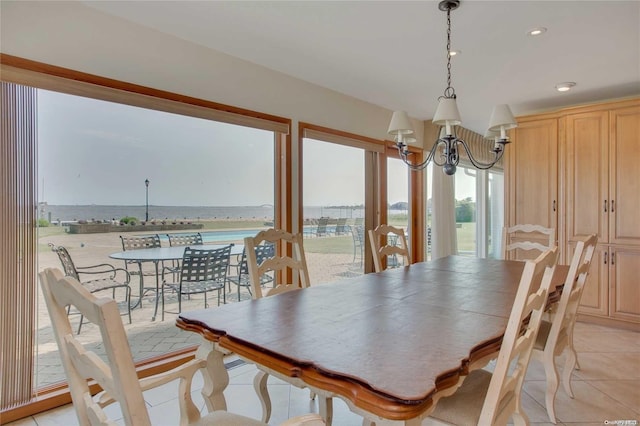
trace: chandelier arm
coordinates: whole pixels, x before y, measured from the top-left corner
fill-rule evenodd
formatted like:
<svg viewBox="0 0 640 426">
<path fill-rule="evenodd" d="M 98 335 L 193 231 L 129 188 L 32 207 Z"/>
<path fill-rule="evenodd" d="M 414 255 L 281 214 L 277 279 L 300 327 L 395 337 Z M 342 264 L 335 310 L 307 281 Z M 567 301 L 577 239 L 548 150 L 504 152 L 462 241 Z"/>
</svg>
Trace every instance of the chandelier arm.
<svg viewBox="0 0 640 426">
<path fill-rule="evenodd" d="M 481 170 L 485 170 L 489 169 L 495 165 L 502 157 L 504 153 L 504 148 L 500 150 L 493 150 L 495 156 L 494 160 L 490 163 L 484 163 L 480 162 L 474 158 L 469 147 L 464 140 L 458 138 L 457 143 L 461 144 L 464 148 L 470 161 L 475 168 Z"/>
<path fill-rule="evenodd" d="M 424 161 L 418 164 L 414 164 L 408 160 L 407 151 L 404 150 L 402 146 L 396 143 L 396 146 L 402 160 L 410 169 L 415 171 L 422 170 L 427 167 L 429 163 L 433 160 L 435 164 L 439 164 L 435 161 L 435 152 L 438 146 L 442 141 L 441 139 L 438 139 L 433 145 L 429 153 Z"/>
</svg>

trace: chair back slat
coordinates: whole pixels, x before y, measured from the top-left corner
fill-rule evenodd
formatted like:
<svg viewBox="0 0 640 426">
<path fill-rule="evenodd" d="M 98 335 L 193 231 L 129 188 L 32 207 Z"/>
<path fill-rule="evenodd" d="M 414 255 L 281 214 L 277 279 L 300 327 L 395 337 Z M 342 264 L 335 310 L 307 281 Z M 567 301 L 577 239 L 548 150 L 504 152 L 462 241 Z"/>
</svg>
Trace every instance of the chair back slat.
<svg viewBox="0 0 640 426">
<path fill-rule="evenodd" d="M 120 236 L 122 245 L 123 251 L 143 249 L 150 248 L 157 248 L 161 247 L 161 243 L 160 239 L 158 235 L 152 235 L 150 236 Z"/>
<path fill-rule="evenodd" d="M 369 230 L 369 239 L 373 255 L 375 272 L 381 272 L 389 266 L 385 263 L 389 258 L 397 260 L 397 256 L 403 256 L 403 265 L 407 265 L 411 264 L 410 255 L 405 235 L 404 229 L 385 224 L 381 224 L 373 230 Z M 385 241 L 384 246 L 382 241 Z"/>
<path fill-rule="evenodd" d="M 182 246 L 203 245 L 203 239 L 200 233 L 194 234 L 166 234 L 169 242 L 169 246 Z"/>
<path fill-rule="evenodd" d="M 56 253 L 62 265 L 65 275 L 73 277 L 78 280 L 80 280 L 76 267 L 68 251 L 65 247 L 61 246 L 56 246 L 52 243 L 48 243 L 51 250 Z"/>
<path fill-rule="evenodd" d="M 291 273 L 299 279 L 299 284 L 279 282 L 277 277 L 275 287 L 263 295 L 275 294 L 290 289 L 305 288 L 309 286 L 309 275 L 304 251 L 302 234 L 292 234 L 285 231 L 271 228 L 260 232 L 254 237 L 246 237 L 244 241 L 252 294 L 253 298 L 262 298 L 263 294 L 261 283 L 261 277 L 268 273 L 273 272 L 281 279 Z M 258 249 L 262 245 L 271 245 L 273 248 Z M 260 254 L 261 260 L 257 259 Z M 281 286 L 289 286 L 279 288 Z"/>
<path fill-rule="evenodd" d="M 229 264 L 231 249 L 231 244 L 222 248 L 209 250 L 194 249 L 190 247 L 186 247 L 182 260 L 181 273 L 180 278 L 181 282 L 225 281 Z"/>
<path fill-rule="evenodd" d="M 555 229 L 533 224 L 519 224 L 509 227 L 504 227 L 502 234 L 502 251 L 503 259 L 511 258 L 512 259 L 518 259 L 517 255 L 521 251 L 528 252 L 534 250 L 541 253 L 554 247 L 555 245 Z"/>
</svg>

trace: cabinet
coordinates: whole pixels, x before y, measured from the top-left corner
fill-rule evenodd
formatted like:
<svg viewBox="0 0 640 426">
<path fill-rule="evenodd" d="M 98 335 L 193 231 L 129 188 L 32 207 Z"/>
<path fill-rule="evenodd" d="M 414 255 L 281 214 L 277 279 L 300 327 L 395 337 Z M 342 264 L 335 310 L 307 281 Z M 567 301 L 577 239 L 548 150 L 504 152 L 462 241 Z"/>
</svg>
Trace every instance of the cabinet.
<svg viewBox="0 0 640 426">
<path fill-rule="evenodd" d="M 598 245 L 581 303 L 580 314 L 632 323 L 640 323 L 640 99 L 565 109 L 544 115 L 523 117 L 522 124 L 512 134 L 514 152 L 508 158 L 505 181 L 509 182 L 506 191 L 508 225 L 519 223 L 535 223 L 556 227 L 562 262 L 570 262 L 577 235 L 598 234 Z M 534 167 L 545 173 L 552 173 L 553 164 L 557 164 L 556 187 L 551 189 L 554 182 L 539 175 L 523 173 L 520 169 Z M 544 192 L 537 192 L 534 199 L 526 194 L 532 184 L 550 188 Z M 550 155 L 546 159 L 533 155 L 527 145 L 535 145 Z M 539 129 L 535 135 L 531 129 Z M 552 214 L 557 212 L 556 222 Z M 552 165 L 543 165 L 544 160 Z"/>
<path fill-rule="evenodd" d="M 545 227 L 557 229 L 557 220 L 558 204 L 557 200 L 558 182 L 558 121 L 555 117 L 545 118 L 531 117 L 533 118 L 518 120 L 518 127 L 513 130 L 511 134 L 512 143 L 507 148 L 508 159 L 505 172 L 508 179 L 505 179 L 507 218 L 508 226 L 519 224 L 537 224 Z"/>
</svg>

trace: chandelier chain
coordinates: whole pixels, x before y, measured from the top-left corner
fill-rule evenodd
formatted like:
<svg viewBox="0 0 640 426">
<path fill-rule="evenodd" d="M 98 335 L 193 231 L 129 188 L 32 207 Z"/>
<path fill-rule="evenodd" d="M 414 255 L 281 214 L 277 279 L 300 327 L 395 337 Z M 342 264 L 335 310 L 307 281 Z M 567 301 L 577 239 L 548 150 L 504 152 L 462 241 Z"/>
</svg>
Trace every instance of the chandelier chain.
<svg viewBox="0 0 640 426">
<path fill-rule="evenodd" d="M 447 43 L 446 47 L 447 53 L 447 87 L 444 94 L 446 98 L 456 99 L 455 90 L 452 86 L 451 79 L 451 20 L 450 16 L 451 12 L 451 7 L 447 7 Z"/>
</svg>

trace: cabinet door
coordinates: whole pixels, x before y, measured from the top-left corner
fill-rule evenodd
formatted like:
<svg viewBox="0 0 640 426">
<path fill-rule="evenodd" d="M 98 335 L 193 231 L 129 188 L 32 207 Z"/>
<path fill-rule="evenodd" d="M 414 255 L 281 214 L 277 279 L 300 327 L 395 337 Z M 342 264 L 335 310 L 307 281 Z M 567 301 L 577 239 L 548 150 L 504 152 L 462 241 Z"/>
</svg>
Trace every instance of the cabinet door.
<svg viewBox="0 0 640 426">
<path fill-rule="evenodd" d="M 509 212 L 508 219 L 508 225 L 522 224 L 536 224 L 557 229 L 557 157 L 558 123 L 556 118 L 519 123 L 518 127 L 513 131 L 512 143 L 508 147 L 509 156 L 508 163 Z"/>
<path fill-rule="evenodd" d="M 610 263 L 609 268 L 611 287 L 611 298 L 610 315 L 614 318 L 622 319 L 635 322 L 640 322 L 640 249 L 636 248 L 628 248 L 612 247 L 610 250 Z"/>
<path fill-rule="evenodd" d="M 609 136 L 608 111 L 598 111 L 587 113 L 569 115 L 566 119 L 566 169 L 567 183 L 566 188 L 567 224 L 566 229 L 568 241 L 574 241 L 577 235 L 597 234 L 599 242 L 604 243 L 608 242 L 608 228 L 609 204 L 608 189 L 609 183 L 608 168 Z"/>
<path fill-rule="evenodd" d="M 607 316 L 609 312 L 609 296 L 608 285 L 609 271 L 608 246 L 604 245 L 597 245 L 591 264 L 584 290 L 581 298 L 579 312 L 581 313 L 602 316 Z M 572 258 L 575 247 L 575 243 L 569 243 L 569 255 L 568 260 Z"/>
<path fill-rule="evenodd" d="M 640 183 L 638 179 L 638 170 L 640 166 L 640 106 L 636 106 L 610 111 L 610 127 L 611 133 L 609 179 L 610 189 L 609 240 L 610 244 L 619 244 L 640 246 Z"/>
</svg>

